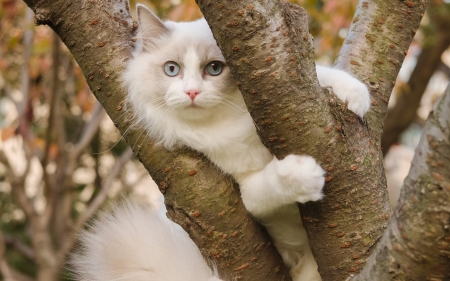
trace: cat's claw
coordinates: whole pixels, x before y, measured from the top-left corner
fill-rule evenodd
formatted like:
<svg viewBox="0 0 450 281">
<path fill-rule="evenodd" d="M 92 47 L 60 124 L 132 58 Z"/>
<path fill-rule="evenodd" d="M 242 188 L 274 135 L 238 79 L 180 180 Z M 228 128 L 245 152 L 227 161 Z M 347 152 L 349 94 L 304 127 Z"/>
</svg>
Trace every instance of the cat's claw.
<svg viewBox="0 0 450 281">
<path fill-rule="evenodd" d="M 284 187 L 286 191 L 292 195 L 296 202 L 303 203 L 309 201 L 315 201 L 320 200 L 323 196 L 322 189 L 324 185 L 325 179 L 324 175 L 325 173 L 318 163 L 312 157 L 308 156 L 289 155 L 276 163 L 276 171 L 280 181 Z"/>
<path fill-rule="evenodd" d="M 350 110 L 362 118 L 369 109 L 371 103 L 370 94 L 366 86 L 362 83 L 356 79 L 352 79 L 347 83 L 343 84 L 339 87 L 333 88 L 334 93 L 344 102 L 346 103 L 349 110 Z"/>
</svg>

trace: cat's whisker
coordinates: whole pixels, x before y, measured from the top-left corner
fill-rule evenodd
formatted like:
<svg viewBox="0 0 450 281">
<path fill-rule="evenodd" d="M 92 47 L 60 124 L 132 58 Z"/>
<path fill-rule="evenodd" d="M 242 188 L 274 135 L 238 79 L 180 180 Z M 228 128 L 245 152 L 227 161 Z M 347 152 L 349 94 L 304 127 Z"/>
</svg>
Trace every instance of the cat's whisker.
<svg viewBox="0 0 450 281">
<path fill-rule="evenodd" d="M 141 122 L 145 117 L 146 116 L 142 116 L 127 128 L 125 132 L 124 132 L 116 143 L 106 150 L 101 152 L 95 153 L 92 154 L 99 155 L 100 155 L 110 151 L 123 139 L 130 130 Z"/>
<path fill-rule="evenodd" d="M 165 102 L 163 102 L 161 103 L 156 105 L 157 107 L 152 110 L 157 110 L 165 105 Z"/>
<path fill-rule="evenodd" d="M 214 107 L 210 108 L 218 115 L 222 118 L 224 118 L 224 116 L 222 112 L 218 110 L 216 110 L 218 109 Z"/>
<path fill-rule="evenodd" d="M 142 142 L 139 146 L 139 148 L 137 152 L 136 151 L 136 155 L 139 154 L 139 151 L 140 153 L 141 149 L 145 149 L 147 146 L 149 142 L 145 142 L 144 146 L 142 146 Z M 144 142 L 145 141 L 145 137 L 143 141 Z"/>
<path fill-rule="evenodd" d="M 127 113 L 129 112 L 126 110 L 124 110 L 116 119 L 112 120 L 114 124 L 115 123 L 118 122 L 120 118 L 121 118 Z"/>
<path fill-rule="evenodd" d="M 165 101 L 164 97 L 155 97 L 155 98 L 147 100 L 147 101 L 151 102 L 158 101 Z"/>
<path fill-rule="evenodd" d="M 254 125 L 258 131 L 260 130 L 257 124 L 256 123 L 253 119 L 252 117 L 252 121 Z"/>
<path fill-rule="evenodd" d="M 143 133 L 146 131 L 144 130 L 142 130 L 142 131 L 139 135 L 134 144 L 132 148 L 132 150 L 135 151 L 134 148 L 135 150 L 135 147 Z M 140 147 L 139 148 L 140 150 Z"/>
<path fill-rule="evenodd" d="M 165 119 L 165 115 L 169 115 L 173 110 L 174 112 L 174 109 L 170 107 L 168 108 L 166 108 L 161 114 L 160 119 L 163 121 Z"/>
<path fill-rule="evenodd" d="M 245 110 L 240 107 L 232 102 L 228 100 L 224 99 L 226 100 L 223 100 L 223 101 L 228 103 L 234 106 L 240 110 L 242 111 L 240 112 L 247 113 L 248 111 L 246 108 Z"/>
<path fill-rule="evenodd" d="M 112 120 L 111 118 L 111 120 L 114 124 L 118 122 L 118 121 L 129 113 L 129 109 L 128 111 L 126 108 L 121 110 L 123 111 L 116 119 Z M 125 119 L 125 122 L 129 121 L 133 121 L 131 120 L 136 116 L 132 115 L 130 119 Z"/>
<path fill-rule="evenodd" d="M 236 107 L 242 110 L 241 108 L 234 104 L 220 103 L 227 106 L 232 107 L 233 104 L 235 108 Z M 257 130 L 260 130 L 258 126 L 252 118 L 252 121 Z M 247 111 L 249 110 L 246 110 L 242 112 L 246 113 L 249 112 Z M 224 101 L 226 101 L 225 99 Z"/>
<path fill-rule="evenodd" d="M 243 98 L 241 93 L 241 96 L 227 96 L 227 99 L 232 100 L 236 100 L 243 101 Z"/>
<path fill-rule="evenodd" d="M 237 109 L 236 108 L 243 113 L 247 113 L 249 111 L 243 111 L 242 108 L 239 107 L 234 104 L 231 104 L 227 102 L 223 102 L 225 101 L 223 99 L 220 103 L 220 105 L 222 105 L 233 109 Z"/>
</svg>

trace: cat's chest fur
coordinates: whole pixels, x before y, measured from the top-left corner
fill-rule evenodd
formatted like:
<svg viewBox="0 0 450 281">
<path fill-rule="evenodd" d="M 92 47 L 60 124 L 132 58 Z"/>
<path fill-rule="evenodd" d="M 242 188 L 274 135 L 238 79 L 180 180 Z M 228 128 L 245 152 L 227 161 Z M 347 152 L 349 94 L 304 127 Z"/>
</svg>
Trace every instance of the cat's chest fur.
<svg viewBox="0 0 450 281">
<path fill-rule="evenodd" d="M 203 153 L 210 159 L 220 168 L 227 173 L 237 177 L 243 174 L 262 169 L 273 157 L 267 149 L 261 142 L 257 134 L 251 118 L 248 113 L 242 113 L 230 118 L 218 118 L 214 120 L 197 123 L 186 123 L 181 120 L 171 120 L 161 127 L 161 131 L 164 135 L 163 140 L 176 137 L 178 144 L 185 145 Z"/>
</svg>

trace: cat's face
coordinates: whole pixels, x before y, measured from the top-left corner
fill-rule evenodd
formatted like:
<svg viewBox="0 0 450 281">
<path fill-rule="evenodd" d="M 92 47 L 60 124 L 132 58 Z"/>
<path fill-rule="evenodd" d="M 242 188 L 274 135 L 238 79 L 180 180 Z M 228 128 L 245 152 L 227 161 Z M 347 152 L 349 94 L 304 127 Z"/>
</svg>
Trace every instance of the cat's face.
<svg viewBox="0 0 450 281">
<path fill-rule="evenodd" d="M 134 77 L 129 89 L 131 93 L 131 101 L 135 107 L 145 106 L 147 110 L 163 109 L 164 113 L 175 115 L 185 120 L 204 119 L 231 110 L 245 110 L 240 93 L 207 24 L 204 19 L 193 22 L 183 23 L 167 22 L 163 23 L 153 14 L 143 6 L 138 6 L 140 46 L 129 66 L 130 71 Z M 133 92 L 139 92 L 139 96 L 133 96 Z M 137 91 L 133 91 L 132 87 L 137 87 Z M 129 81 L 129 76 L 124 78 Z"/>
</svg>

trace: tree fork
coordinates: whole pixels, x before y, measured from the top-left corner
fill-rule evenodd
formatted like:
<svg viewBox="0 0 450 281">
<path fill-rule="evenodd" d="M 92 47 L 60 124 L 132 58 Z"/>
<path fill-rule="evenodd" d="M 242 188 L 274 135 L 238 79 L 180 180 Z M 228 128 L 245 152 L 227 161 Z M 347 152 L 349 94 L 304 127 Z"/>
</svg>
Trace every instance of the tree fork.
<svg viewBox="0 0 450 281">
<path fill-rule="evenodd" d="M 239 193 L 231 179 L 225 176 L 199 154 L 188 150 L 169 151 L 153 145 L 143 130 L 133 124 L 133 111 L 124 102 L 126 94 L 121 84 L 121 76 L 134 46 L 137 23 L 130 17 L 128 1 L 114 0 L 102 1 L 24 0 L 36 15 L 36 24 L 47 24 L 55 31 L 69 49 L 80 66 L 92 91 L 136 154 L 164 193 L 170 217 L 185 228 L 206 258 L 212 261 L 222 275 L 230 279 L 249 280 L 265 280 L 269 281 L 290 280 L 287 270 L 267 235 L 245 210 L 240 199 Z"/>
<path fill-rule="evenodd" d="M 351 29 L 336 65 L 354 74 L 368 85 L 372 95 L 372 110 L 363 121 L 346 110 L 346 106 L 333 95 L 322 91 L 318 85 L 314 65 L 313 47 L 304 10 L 296 6 L 280 1 L 265 2 L 264 6 L 258 1 L 227 1 L 212 4 L 211 1 L 198 0 L 197 2 L 206 18 L 240 88 L 263 143 L 280 159 L 291 153 L 313 155 L 327 172 L 324 200 L 300 205 L 303 221 L 308 233 L 311 247 L 324 280 L 345 280 L 348 275 L 360 271 L 386 227 L 391 213 L 386 190 L 386 183 L 379 141 L 388 98 L 401 64 L 426 6 L 425 1 L 399 1 L 394 4 L 383 1 L 360 1 Z M 387 31 L 388 23 L 396 24 Z M 385 70 L 385 75 L 375 75 Z"/>
</svg>

